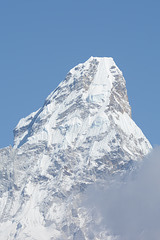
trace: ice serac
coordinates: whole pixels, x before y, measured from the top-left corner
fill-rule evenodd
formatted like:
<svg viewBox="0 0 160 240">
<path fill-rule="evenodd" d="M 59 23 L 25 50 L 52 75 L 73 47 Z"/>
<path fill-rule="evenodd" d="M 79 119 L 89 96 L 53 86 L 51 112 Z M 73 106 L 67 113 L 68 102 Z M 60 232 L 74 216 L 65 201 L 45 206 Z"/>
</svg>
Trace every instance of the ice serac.
<svg viewBox="0 0 160 240">
<path fill-rule="evenodd" d="M 107 230 L 102 228 L 96 231 L 99 219 L 95 220 L 87 210 L 81 204 L 81 199 L 85 194 L 85 190 L 87 186 L 94 182 L 101 182 L 109 175 L 119 173 L 123 173 L 132 169 L 133 163 L 144 157 L 152 148 L 149 142 L 131 118 L 131 110 L 128 99 L 125 80 L 122 73 L 116 65 L 112 58 L 107 58 L 91 57 L 84 63 L 78 65 L 69 71 L 65 79 L 47 98 L 43 106 L 39 110 L 25 118 L 21 119 L 14 131 L 14 148 L 10 147 L 0 150 L 0 172 L 1 176 L 0 193 L 0 234 L 4 240 L 11 239 L 57 240 L 68 239 L 72 240 L 85 239 L 112 239 Z"/>
</svg>

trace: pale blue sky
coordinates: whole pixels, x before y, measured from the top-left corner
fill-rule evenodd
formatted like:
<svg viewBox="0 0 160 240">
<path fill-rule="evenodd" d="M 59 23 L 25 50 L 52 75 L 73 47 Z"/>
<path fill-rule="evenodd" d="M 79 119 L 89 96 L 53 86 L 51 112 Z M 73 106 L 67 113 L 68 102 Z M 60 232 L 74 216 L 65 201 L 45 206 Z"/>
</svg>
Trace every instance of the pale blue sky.
<svg viewBox="0 0 160 240">
<path fill-rule="evenodd" d="M 13 129 L 21 118 L 26 116 L 41 107 L 48 94 L 62 81 L 69 70 L 78 63 L 86 61 L 91 56 L 109 56 L 113 57 L 117 65 L 123 72 L 126 80 L 129 99 L 132 108 L 133 118 L 153 145 L 160 145 L 160 112 L 159 108 L 160 98 L 160 72 L 159 68 L 160 56 L 160 1 L 138 1 L 116 0 L 112 1 L 104 0 L 83 0 L 79 1 L 73 0 L 7 0 L 0 2 L 0 85 L 0 108 L 1 112 L 0 119 L 0 147 L 4 147 L 13 143 Z"/>
</svg>

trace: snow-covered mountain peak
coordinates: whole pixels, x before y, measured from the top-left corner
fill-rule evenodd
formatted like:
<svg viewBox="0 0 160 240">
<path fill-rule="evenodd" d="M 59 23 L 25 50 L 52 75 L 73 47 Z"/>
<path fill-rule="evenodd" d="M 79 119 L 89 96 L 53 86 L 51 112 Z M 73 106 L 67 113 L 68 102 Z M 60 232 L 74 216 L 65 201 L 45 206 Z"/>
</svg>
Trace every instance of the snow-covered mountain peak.
<svg viewBox="0 0 160 240">
<path fill-rule="evenodd" d="M 131 117 L 131 109 L 129 105 L 125 83 L 122 73 L 116 65 L 112 58 L 91 57 L 84 63 L 79 64 L 70 70 L 65 79 L 59 85 L 47 98 L 43 107 L 36 112 L 30 115 L 25 119 L 21 119 L 14 131 L 15 139 L 14 144 L 14 148 L 22 146 L 24 143 L 47 142 L 47 146 L 54 144 L 55 142 L 53 135 L 58 123 L 63 122 L 72 128 L 74 136 L 73 141 L 77 137 L 78 129 L 81 129 L 82 122 L 85 123 L 86 128 L 91 127 L 91 119 L 94 119 L 96 115 L 100 117 L 103 114 L 105 119 L 106 112 L 110 110 L 117 112 L 126 113 Z M 79 126 L 77 130 L 72 126 L 74 121 L 75 126 Z M 62 123 L 61 129 L 65 128 Z M 59 133 L 58 136 L 60 135 L 60 142 L 62 137 Z M 70 125 L 69 121 L 73 122 Z"/>
<path fill-rule="evenodd" d="M 107 229 L 99 226 L 101 219 L 95 212 L 89 211 L 81 203 L 82 198 L 84 200 L 86 187 L 98 182 L 102 188 L 107 177 L 116 174 L 124 174 L 134 168 L 134 164 L 148 154 L 152 147 L 142 132 L 131 118 L 131 109 L 128 100 L 126 87 L 124 78 L 121 72 L 114 62 L 112 58 L 99 58 L 91 57 L 84 63 L 82 63 L 70 70 L 66 77 L 53 92 L 49 95 L 41 108 L 27 117 L 20 120 L 14 131 L 14 148 L 10 147 L 0 150 L 0 235 L 2 240 L 67 240 L 87 240 L 91 239 L 98 240 L 104 239 L 109 240 L 116 240 Z"/>
</svg>

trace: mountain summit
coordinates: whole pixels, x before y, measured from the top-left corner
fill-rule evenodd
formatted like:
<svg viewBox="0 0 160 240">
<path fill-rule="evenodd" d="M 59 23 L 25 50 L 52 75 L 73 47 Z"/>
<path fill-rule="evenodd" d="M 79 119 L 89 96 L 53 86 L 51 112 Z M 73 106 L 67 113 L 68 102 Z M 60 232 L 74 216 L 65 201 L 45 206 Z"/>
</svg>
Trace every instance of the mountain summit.
<svg viewBox="0 0 160 240">
<path fill-rule="evenodd" d="M 1 177 L 0 214 L 1 218 L 0 227 L 0 234 L 4 240 L 23 240 L 31 239 L 38 240 L 44 239 L 49 240 L 67 239 L 74 240 L 101 239 L 102 233 L 103 232 L 103 239 L 110 239 L 105 231 L 92 233 L 92 238 L 89 231 L 91 223 L 93 226 L 93 220 L 85 208 L 81 206 L 80 202 L 85 193 L 85 189 L 94 182 L 99 182 L 103 180 L 108 176 L 118 173 L 123 173 L 132 169 L 133 163 L 143 158 L 152 148 L 149 142 L 131 118 L 131 108 L 129 104 L 128 99 L 125 80 L 122 73 L 116 65 L 112 58 L 91 57 L 84 63 L 82 63 L 70 70 L 66 77 L 52 93 L 47 98 L 44 104 L 39 110 L 20 120 L 14 131 L 14 144 L 13 148 L 9 147 L 0 150 L 0 171 Z"/>
</svg>

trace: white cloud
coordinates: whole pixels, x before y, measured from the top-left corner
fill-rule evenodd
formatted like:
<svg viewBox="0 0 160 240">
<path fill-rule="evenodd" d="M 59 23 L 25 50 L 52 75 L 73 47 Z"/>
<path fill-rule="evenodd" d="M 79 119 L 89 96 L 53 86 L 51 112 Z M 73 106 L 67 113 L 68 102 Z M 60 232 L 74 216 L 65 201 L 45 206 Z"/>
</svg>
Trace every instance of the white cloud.
<svg viewBox="0 0 160 240">
<path fill-rule="evenodd" d="M 100 186 L 92 186 L 88 191 L 88 200 L 93 207 L 94 206 L 101 215 L 103 219 L 102 224 L 114 234 L 120 236 L 120 240 L 160 240 L 160 147 L 158 147 L 152 151 L 152 152 L 144 161 L 138 173 L 134 179 L 128 179 L 127 183 L 119 183 L 113 184 L 106 190 L 100 188 Z"/>
</svg>

